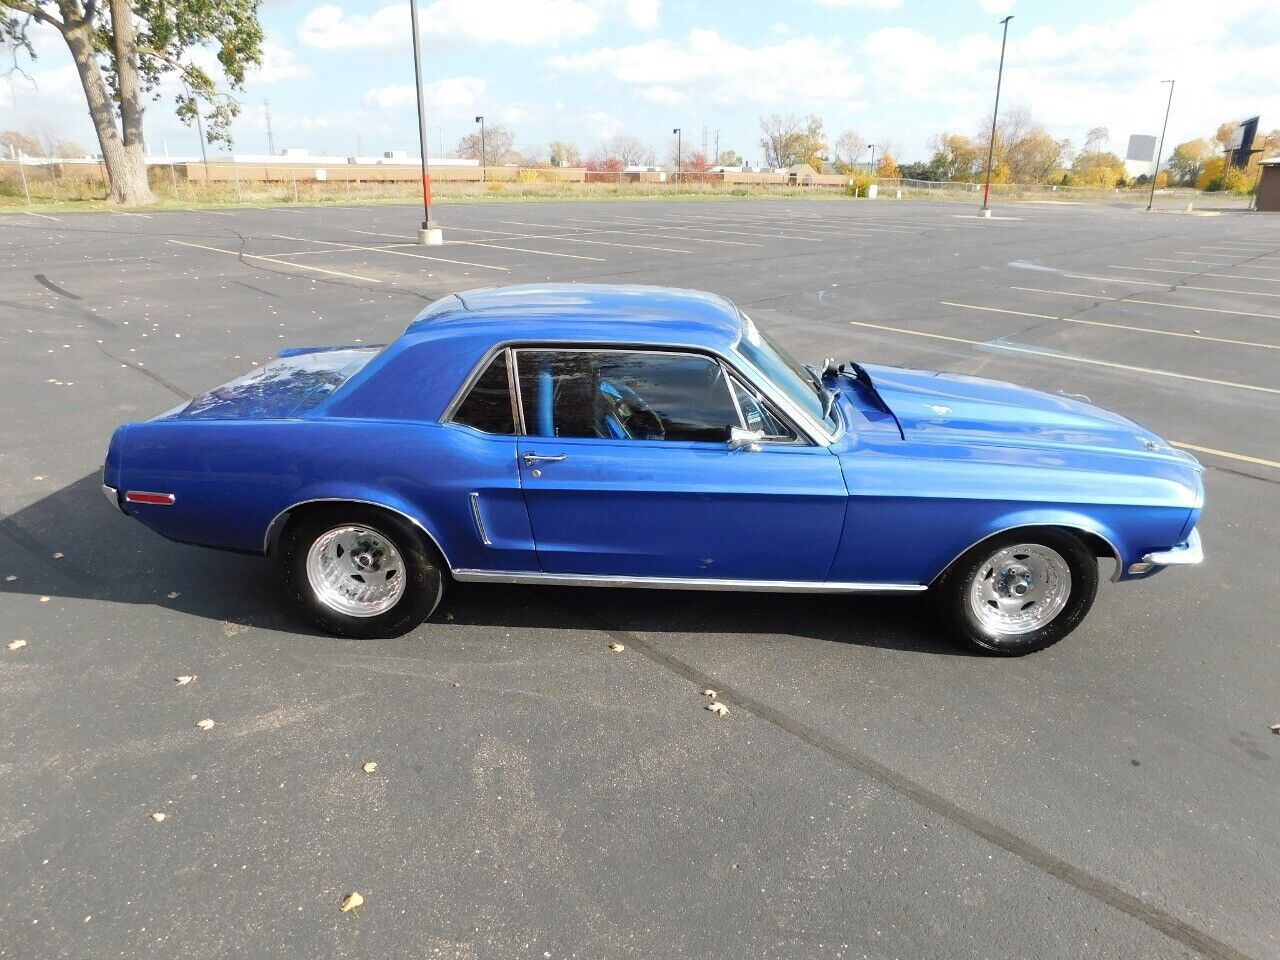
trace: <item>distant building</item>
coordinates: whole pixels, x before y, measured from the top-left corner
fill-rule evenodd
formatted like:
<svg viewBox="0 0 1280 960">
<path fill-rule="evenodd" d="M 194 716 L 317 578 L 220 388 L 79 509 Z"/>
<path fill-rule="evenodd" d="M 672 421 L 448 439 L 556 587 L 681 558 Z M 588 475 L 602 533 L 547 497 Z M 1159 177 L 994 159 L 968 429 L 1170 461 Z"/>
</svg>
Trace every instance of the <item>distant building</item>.
<svg viewBox="0 0 1280 960">
<path fill-rule="evenodd" d="M 1131 178 L 1142 176 L 1151 177 L 1156 171 L 1156 153 L 1157 137 L 1149 135 L 1135 135 L 1130 136 L 1124 163 L 1126 175 Z"/>
<path fill-rule="evenodd" d="M 1260 161 L 1261 171 L 1255 201 L 1255 209 L 1259 211 L 1274 212 L 1280 212 L 1280 155 Z"/>
</svg>

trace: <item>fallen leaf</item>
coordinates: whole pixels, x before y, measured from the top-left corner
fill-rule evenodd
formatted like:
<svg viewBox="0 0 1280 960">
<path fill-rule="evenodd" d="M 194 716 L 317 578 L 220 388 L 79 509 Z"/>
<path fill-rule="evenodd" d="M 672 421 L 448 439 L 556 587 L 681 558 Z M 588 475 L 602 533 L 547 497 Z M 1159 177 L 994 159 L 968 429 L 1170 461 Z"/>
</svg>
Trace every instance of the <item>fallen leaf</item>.
<svg viewBox="0 0 1280 960">
<path fill-rule="evenodd" d="M 710 698 L 714 700 L 718 697 L 718 691 L 710 688 L 702 690 L 702 696 Z"/>
<path fill-rule="evenodd" d="M 729 712 L 727 707 L 724 704 L 717 701 L 709 702 L 705 707 L 705 709 L 712 712 L 718 716 L 724 717 Z"/>
<path fill-rule="evenodd" d="M 215 721 L 209 718 L 205 718 L 197 722 L 196 726 L 202 730 L 207 731 L 212 729 L 215 725 Z"/>
<path fill-rule="evenodd" d="M 609 649 L 613 652 L 617 653 L 622 652 L 626 649 L 624 645 L 618 642 L 613 642 L 609 644 Z"/>
<path fill-rule="evenodd" d="M 6 582 L 11 582 L 15 581 L 19 578 L 15 575 L 10 574 L 5 577 Z"/>
<path fill-rule="evenodd" d="M 197 675 L 182 675 L 175 678 L 177 685 L 182 686 L 189 685 L 197 680 Z"/>
<path fill-rule="evenodd" d="M 378 764 L 372 761 L 368 761 L 363 764 L 362 767 L 363 772 L 368 773 L 372 773 L 377 770 Z"/>
<path fill-rule="evenodd" d="M 64 553 L 59 551 L 54 553 L 53 556 L 54 559 L 61 559 L 64 557 Z"/>
<path fill-rule="evenodd" d="M 166 814 L 162 812 L 153 812 L 150 816 L 152 820 L 158 823 L 163 822 L 166 818 Z"/>
<path fill-rule="evenodd" d="M 7 649 L 10 651 L 15 651 L 21 649 L 27 645 L 27 641 L 24 639 L 15 639 L 7 644 Z"/>
<path fill-rule="evenodd" d="M 344 913 L 350 912 L 363 905 L 364 899 L 359 892 L 351 892 L 343 897 L 340 903 L 340 910 Z"/>
<path fill-rule="evenodd" d="M 48 596 L 41 596 L 38 602 L 45 603 L 49 602 L 51 598 Z"/>
<path fill-rule="evenodd" d="M 181 595 L 178 591 L 172 591 L 167 594 L 168 599 L 175 599 Z"/>
<path fill-rule="evenodd" d="M 1271 725 L 1270 730 L 1275 734 L 1280 735 L 1280 722 L 1275 724 Z M 12 645 L 10 648 L 12 649 Z"/>
</svg>

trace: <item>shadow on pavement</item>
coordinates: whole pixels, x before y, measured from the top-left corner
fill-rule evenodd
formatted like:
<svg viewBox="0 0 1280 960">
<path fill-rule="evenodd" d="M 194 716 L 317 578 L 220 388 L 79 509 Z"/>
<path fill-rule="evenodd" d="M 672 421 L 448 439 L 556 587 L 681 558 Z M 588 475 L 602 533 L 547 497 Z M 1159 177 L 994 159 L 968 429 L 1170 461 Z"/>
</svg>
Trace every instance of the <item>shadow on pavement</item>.
<svg viewBox="0 0 1280 960">
<path fill-rule="evenodd" d="M 226 553 L 169 542 L 112 509 L 103 497 L 97 471 L 0 521 L 0 594 L 32 595 L 146 605 L 235 624 L 309 635 L 317 633 L 294 611 L 277 563 L 272 559 Z M 468 625 L 536 628 L 566 626 L 567 613 L 584 628 L 653 633 L 794 636 L 920 653 L 962 655 L 935 627 L 924 598 L 857 597 L 792 594 L 586 589 L 453 584 L 433 620 Z"/>
</svg>

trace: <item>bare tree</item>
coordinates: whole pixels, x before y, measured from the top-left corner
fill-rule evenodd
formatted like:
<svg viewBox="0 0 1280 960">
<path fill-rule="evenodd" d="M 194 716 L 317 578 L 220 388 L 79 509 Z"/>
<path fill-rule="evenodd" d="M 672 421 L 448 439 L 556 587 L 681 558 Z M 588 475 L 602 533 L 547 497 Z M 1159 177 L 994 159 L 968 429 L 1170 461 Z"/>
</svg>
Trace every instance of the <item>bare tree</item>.
<svg viewBox="0 0 1280 960">
<path fill-rule="evenodd" d="M 479 130 L 465 136 L 459 141 L 456 152 L 459 158 L 479 160 L 485 166 L 493 166 L 519 161 L 513 150 L 514 133 L 503 125 L 488 125 L 482 138 Z M 481 154 L 482 146 L 483 139 L 483 158 Z"/>
<path fill-rule="evenodd" d="M 550 145 L 550 162 L 556 166 L 580 166 L 582 161 L 578 148 L 573 144 L 561 141 L 553 141 Z"/>
<path fill-rule="evenodd" d="M 1099 153 L 1105 150 L 1109 142 L 1110 136 L 1109 129 L 1102 126 L 1092 128 L 1087 132 L 1084 146 L 1082 152 L 1087 153 Z"/>
<path fill-rule="evenodd" d="M 614 136 L 593 151 L 591 155 L 592 162 L 603 169 L 613 161 L 619 163 L 621 167 L 634 166 L 651 166 L 655 164 L 655 154 L 650 145 L 639 137 L 629 135 L 619 134 Z"/>
<path fill-rule="evenodd" d="M 835 162 L 851 167 L 858 162 L 868 145 L 867 141 L 858 133 L 851 129 L 846 129 L 836 138 L 833 149 Z"/>
</svg>

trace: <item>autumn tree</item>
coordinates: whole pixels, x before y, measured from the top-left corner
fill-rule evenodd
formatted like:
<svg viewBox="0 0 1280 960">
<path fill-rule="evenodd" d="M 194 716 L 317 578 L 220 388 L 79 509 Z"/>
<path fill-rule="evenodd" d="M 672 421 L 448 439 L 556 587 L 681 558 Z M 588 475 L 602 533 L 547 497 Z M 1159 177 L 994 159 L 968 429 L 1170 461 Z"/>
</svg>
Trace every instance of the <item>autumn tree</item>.
<svg viewBox="0 0 1280 960">
<path fill-rule="evenodd" d="M 191 60 L 192 52 L 215 46 L 218 68 L 232 88 L 242 87 L 247 69 L 261 62 L 262 31 L 258 19 L 259 0 L 108 0 L 104 8 L 95 0 L 0 0 L 0 47 L 35 58 L 35 49 L 28 32 L 35 22 L 55 28 L 68 47 L 84 93 L 110 183 L 109 200 L 122 204 L 152 203 L 144 154 L 144 102 L 165 78 L 174 77 L 179 81 L 175 102 L 177 115 L 190 125 L 198 115 L 203 116 L 209 142 L 230 141 L 229 126 L 239 109 L 236 101 L 219 89 L 211 73 Z"/>
<path fill-rule="evenodd" d="M 774 114 L 760 119 L 762 138 L 760 142 L 767 166 L 778 168 L 807 163 L 819 170 L 824 160 L 827 149 L 822 120 L 814 114 L 802 119 L 793 114 Z"/>
<path fill-rule="evenodd" d="M 43 157 L 43 145 L 34 137 L 18 131 L 7 130 L 0 133 L 0 153 L 7 159 L 16 153 L 29 157 Z"/>
<path fill-rule="evenodd" d="M 1025 107 L 1014 107 L 1006 112 L 996 124 L 995 155 L 996 165 L 1007 167 L 1012 183 L 1041 183 L 1057 178 L 1062 168 L 1065 141 L 1055 140 L 1042 123 L 1033 117 Z M 1106 135 L 1105 128 L 1095 128 L 1092 133 Z"/>
<path fill-rule="evenodd" d="M 833 145 L 833 161 L 842 173 L 850 173 L 868 147 L 866 140 L 858 133 L 851 129 L 846 129 L 836 139 Z"/>
<path fill-rule="evenodd" d="M 876 169 L 876 174 L 879 178 L 888 179 L 900 179 L 902 175 L 901 171 L 892 153 L 887 151 L 880 157 Z"/>
<path fill-rule="evenodd" d="M 684 155 L 681 176 L 682 181 L 693 182 L 708 182 L 714 178 L 711 172 L 713 165 L 705 154 L 699 151 Z"/>
<path fill-rule="evenodd" d="M 954 134 L 944 132 L 934 138 L 930 145 L 934 152 L 929 162 L 930 167 L 935 175 L 933 179 L 944 181 L 972 182 L 978 178 L 983 170 L 984 157 L 979 143 L 963 134 Z"/>
<path fill-rule="evenodd" d="M 738 167 L 743 166 L 744 162 L 743 158 L 735 151 L 731 149 L 727 149 L 720 152 L 717 162 L 717 166 L 728 167 Z"/>
<path fill-rule="evenodd" d="M 639 137 L 623 134 L 617 134 L 595 149 L 591 155 L 590 162 L 598 169 L 606 169 L 611 161 L 616 161 L 619 170 L 629 166 L 651 166 L 655 164 L 655 155 L 651 146 Z"/>
<path fill-rule="evenodd" d="M 550 145 L 550 162 L 556 166 L 568 166 L 573 167 L 580 166 L 582 161 L 580 153 L 577 147 L 569 143 L 560 141 L 553 141 Z"/>
<path fill-rule="evenodd" d="M 503 125 L 489 125 L 484 130 L 484 136 L 477 130 L 461 138 L 456 149 L 459 158 L 478 160 L 484 166 L 493 166 L 512 162 L 518 159 L 513 150 L 514 133 Z"/>
<path fill-rule="evenodd" d="M 1205 164 L 1214 154 L 1213 146 L 1208 140 L 1201 138 L 1177 145 L 1168 159 L 1168 167 L 1174 184 L 1182 186 L 1194 186 L 1199 178 Z"/>
</svg>

